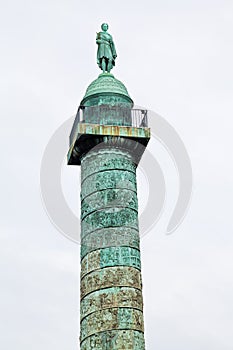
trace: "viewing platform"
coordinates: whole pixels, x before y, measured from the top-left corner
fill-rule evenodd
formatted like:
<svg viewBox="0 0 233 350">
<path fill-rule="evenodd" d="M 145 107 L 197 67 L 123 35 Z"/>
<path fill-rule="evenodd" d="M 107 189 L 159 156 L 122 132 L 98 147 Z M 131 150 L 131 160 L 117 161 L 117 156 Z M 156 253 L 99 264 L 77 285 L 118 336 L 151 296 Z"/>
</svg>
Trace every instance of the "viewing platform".
<svg viewBox="0 0 233 350">
<path fill-rule="evenodd" d="M 143 109 L 134 109 L 126 106 L 97 105 L 99 106 L 80 106 L 76 115 L 72 130 L 70 136 L 70 146 L 68 156 L 68 164 L 79 165 L 85 149 L 85 153 L 98 144 L 108 141 L 108 143 L 114 140 L 116 141 L 116 137 L 120 138 L 131 139 L 144 146 L 146 146 L 150 138 L 150 130 L 148 127 L 148 111 Z M 127 144 L 126 140 L 121 140 L 120 144 L 125 146 Z M 142 155 L 141 150 L 139 155 L 137 153 L 137 157 Z"/>
</svg>

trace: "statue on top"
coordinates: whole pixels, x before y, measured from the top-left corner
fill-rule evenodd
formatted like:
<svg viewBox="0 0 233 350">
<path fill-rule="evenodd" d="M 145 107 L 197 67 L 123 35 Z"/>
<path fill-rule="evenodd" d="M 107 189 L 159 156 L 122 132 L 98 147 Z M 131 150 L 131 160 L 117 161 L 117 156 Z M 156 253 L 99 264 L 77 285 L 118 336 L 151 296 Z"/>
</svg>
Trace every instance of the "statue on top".
<svg viewBox="0 0 233 350">
<path fill-rule="evenodd" d="M 109 74 L 114 65 L 115 67 L 115 60 L 117 56 L 117 55 L 114 43 L 112 37 L 109 33 L 107 33 L 108 28 L 108 24 L 104 23 L 101 26 L 102 32 L 97 33 L 97 35 L 96 42 L 98 46 L 97 57 L 97 63 L 100 68 L 103 72 L 103 73 L 108 72 Z"/>
</svg>

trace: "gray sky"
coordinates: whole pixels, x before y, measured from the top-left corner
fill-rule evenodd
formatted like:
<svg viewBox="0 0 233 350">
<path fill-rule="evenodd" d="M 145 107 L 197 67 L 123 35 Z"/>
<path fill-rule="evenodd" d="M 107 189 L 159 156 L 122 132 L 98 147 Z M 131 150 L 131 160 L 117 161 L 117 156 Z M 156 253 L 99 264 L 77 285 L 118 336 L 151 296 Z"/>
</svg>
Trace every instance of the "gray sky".
<svg viewBox="0 0 233 350">
<path fill-rule="evenodd" d="M 183 223 L 172 236 L 163 235 L 179 191 L 176 171 L 166 151 L 157 142 L 151 142 L 149 146 L 163 168 L 167 184 L 167 201 L 164 213 L 155 229 L 141 241 L 144 289 L 146 339 L 147 350 L 233 350 L 233 239 L 232 208 L 233 186 L 232 145 L 233 35 L 233 2 L 224 0 L 108 1 L 95 2 L 88 0 L 82 2 L 65 0 L 16 1 L 12 0 L 1 4 L 1 111 L 1 235 L 0 256 L 2 267 L 0 313 L 1 326 L 0 347 L 5 350 L 26 350 L 77 349 L 79 325 L 79 247 L 62 236 L 51 224 L 43 208 L 40 196 L 39 183 L 40 162 L 47 142 L 57 127 L 75 112 L 88 84 L 97 77 L 100 72 L 95 62 L 96 50 L 95 35 L 103 21 L 108 21 L 118 52 L 117 65 L 113 72 L 116 77 L 124 82 L 136 104 L 148 107 L 166 118 L 175 128 L 183 140 L 191 158 L 194 175 L 194 191 L 190 209 Z M 64 193 L 73 211 L 77 210 L 79 197 L 78 170 L 63 165 L 63 181 Z M 146 180 L 139 176 L 139 196 L 142 211 L 145 199 L 142 192 Z"/>
</svg>

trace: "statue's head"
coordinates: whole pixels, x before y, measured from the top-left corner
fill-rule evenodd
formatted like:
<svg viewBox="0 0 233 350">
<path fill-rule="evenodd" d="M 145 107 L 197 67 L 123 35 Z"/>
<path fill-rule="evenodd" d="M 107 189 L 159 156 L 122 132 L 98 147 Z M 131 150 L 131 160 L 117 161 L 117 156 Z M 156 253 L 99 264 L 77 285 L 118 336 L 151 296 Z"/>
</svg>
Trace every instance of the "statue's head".
<svg viewBox="0 0 233 350">
<path fill-rule="evenodd" d="M 107 23 L 103 23 L 101 26 L 101 28 L 105 33 L 108 29 L 108 24 Z"/>
</svg>

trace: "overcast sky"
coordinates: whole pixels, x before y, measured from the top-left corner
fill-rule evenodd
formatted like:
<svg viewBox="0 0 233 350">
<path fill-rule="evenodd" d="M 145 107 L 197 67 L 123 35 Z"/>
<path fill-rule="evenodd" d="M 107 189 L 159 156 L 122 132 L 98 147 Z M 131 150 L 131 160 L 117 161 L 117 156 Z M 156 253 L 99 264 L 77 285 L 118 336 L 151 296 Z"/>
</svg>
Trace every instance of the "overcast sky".
<svg viewBox="0 0 233 350">
<path fill-rule="evenodd" d="M 89 83 L 97 77 L 100 71 L 96 64 L 96 51 L 95 36 L 102 22 L 109 22 L 109 31 L 113 36 L 118 54 L 114 75 L 124 82 L 136 104 L 148 107 L 162 116 L 175 128 L 184 142 L 191 158 L 194 177 L 193 199 L 188 214 L 180 227 L 170 236 L 164 235 L 178 192 L 178 181 L 175 167 L 165 149 L 154 141 L 149 144 L 150 149 L 162 167 L 167 185 L 167 200 L 164 213 L 155 229 L 141 240 L 145 311 L 145 329 L 147 350 L 233 350 L 233 226 L 232 222 L 233 174 L 232 156 L 233 142 L 232 134 L 233 46 L 233 2 L 224 0 L 161 0 L 127 1 L 21 0 L 2 1 L 0 18 L 1 36 L 1 176 L 1 243 L 0 247 L 1 271 L 0 348 L 6 350 L 68 350 L 78 350 L 79 314 L 79 247 L 56 231 L 44 211 L 40 195 L 39 180 L 40 165 L 44 150 L 52 134 L 64 121 L 75 113 Z M 72 210 L 77 212 L 79 196 L 78 169 L 64 164 L 62 181 L 65 195 Z M 145 203 L 143 189 L 147 190 L 143 176 L 139 176 L 139 197 L 141 211 Z"/>
</svg>

